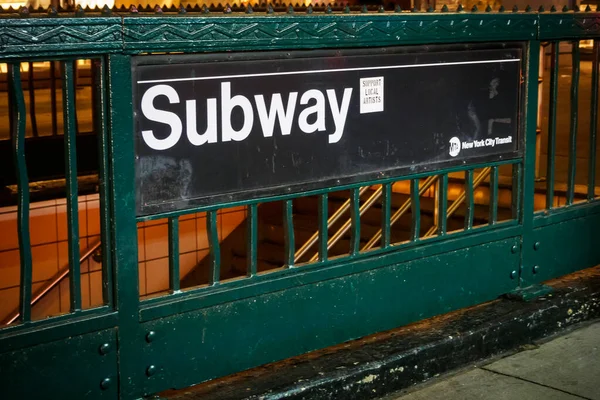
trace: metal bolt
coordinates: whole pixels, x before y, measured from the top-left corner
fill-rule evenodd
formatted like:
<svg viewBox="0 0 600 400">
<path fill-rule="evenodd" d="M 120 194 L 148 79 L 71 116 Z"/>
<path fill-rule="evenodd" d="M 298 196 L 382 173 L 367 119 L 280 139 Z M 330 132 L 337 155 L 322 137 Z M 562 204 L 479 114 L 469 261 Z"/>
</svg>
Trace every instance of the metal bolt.
<svg viewBox="0 0 600 400">
<path fill-rule="evenodd" d="M 103 343 L 99 348 L 99 352 L 101 355 L 105 355 L 109 353 L 111 350 L 111 345 L 108 343 Z"/>
<path fill-rule="evenodd" d="M 539 270 L 539 266 L 537 265 L 536 264 L 533 268 L 533 274 L 537 274 Z"/>
<path fill-rule="evenodd" d="M 100 384 L 100 386 L 102 390 L 106 390 L 109 389 L 112 383 L 112 380 L 109 378 L 104 378 Z"/>
<path fill-rule="evenodd" d="M 539 242 L 535 242 L 534 245 L 534 250 L 536 250 L 537 251 L 540 247 L 541 243 L 538 241 Z"/>
<path fill-rule="evenodd" d="M 149 343 L 156 339 L 157 335 L 155 331 L 149 331 L 146 335 L 146 341 Z"/>
<path fill-rule="evenodd" d="M 514 270 L 510 273 L 510 278 L 513 279 L 515 279 L 517 276 L 517 272 L 518 271 Z"/>
<path fill-rule="evenodd" d="M 149 365 L 146 370 L 146 374 L 147 376 L 151 376 L 155 374 L 157 371 L 157 367 L 154 365 Z"/>
<path fill-rule="evenodd" d="M 519 248 L 518 245 L 514 244 L 516 245 L 514 245 L 511 247 L 511 251 L 513 254 L 517 253 Z"/>
</svg>

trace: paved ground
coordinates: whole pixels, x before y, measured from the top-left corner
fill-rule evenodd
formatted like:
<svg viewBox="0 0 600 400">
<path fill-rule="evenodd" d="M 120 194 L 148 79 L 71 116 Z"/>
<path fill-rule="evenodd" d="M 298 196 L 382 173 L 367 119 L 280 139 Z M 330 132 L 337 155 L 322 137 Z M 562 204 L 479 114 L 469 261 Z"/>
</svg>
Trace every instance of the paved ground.
<svg viewBox="0 0 600 400">
<path fill-rule="evenodd" d="M 511 400 L 575 400 L 579 399 L 600 400 L 600 321 L 591 324 L 524 351 L 481 366 L 471 367 L 450 376 L 436 378 L 428 383 L 385 398 L 385 400 L 458 400 L 494 399 Z"/>
</svg>

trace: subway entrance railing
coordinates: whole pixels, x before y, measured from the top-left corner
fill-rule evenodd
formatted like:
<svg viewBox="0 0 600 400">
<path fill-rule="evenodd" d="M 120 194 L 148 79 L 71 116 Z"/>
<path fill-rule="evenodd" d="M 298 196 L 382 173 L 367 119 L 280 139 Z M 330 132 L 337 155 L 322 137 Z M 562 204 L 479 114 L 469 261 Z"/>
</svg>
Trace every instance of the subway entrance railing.
<svg viewBox="0 0 600 400">
<path fill-rule="evenodd" d="M 136 398 L 205 381 L 513 293 L 536 292 L 546 280 L 599 264 L 600 252 L 593 239 L 600 220 L 597 183 L 598 45 L 600 14 L 588 10 L 447 10 L 414 13 L 397 7 L 325 6 L 290 7 L 277 4 L 196 9 L 58 12 L 2 14 L 0 27 L 4 124 L 0 144 L 3 162 L 3 192 L 0 294 L 10 300 L 0 332 L 0 378 L 4 398 L 25 398 L 47 393 L 63 398 Z M 44 254 L 52 249 L 55 260 L 50 269 Z"/>
</svg>

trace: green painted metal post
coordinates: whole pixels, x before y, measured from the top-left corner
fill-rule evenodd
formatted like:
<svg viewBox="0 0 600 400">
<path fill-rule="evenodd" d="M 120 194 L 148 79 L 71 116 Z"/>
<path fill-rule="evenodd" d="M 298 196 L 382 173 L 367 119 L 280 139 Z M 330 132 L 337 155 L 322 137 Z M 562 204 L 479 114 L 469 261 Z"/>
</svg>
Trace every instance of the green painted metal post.
<svg viewBox="0 0 600 400">
<path fill-rule="evenodd" d="M 116 292 L 115 290 L 119 325 L 118 335 L 119 349 L 119 393 L 122 398 L 140 398 L 140 386 L 144 377 L 143 366 L 139 365 L 139 352 L 142 346 L 139 320 L 138 255 L 135 198 L 134 186 L 135 187 L 133 123 L 133 112 L 131 92 L 131 72 L 130 57 L 125 55 L 109 55 L 108 60 L 109 86 L 111 93 L 109 100 L 110 108 L 110 137 L 112 160 L 112 165 L 110 170 L 111 180 L 112 225 L 113 249 L 112 253 L 115 270 Z"/>
<path fill-rule="evenodd" d="M 533 251 L 533 245 L 535 240 L 533 237 L 533 231 L 535 176 L 536 140 L 538 96 L 538 78 L 540 45 L 540 41 L 530 41 L 528 46 L 527 57 L 525 87 L 526 92 L 525 97 L 525 117 L 524 121 L 525 137 L 525 157 L 523 174 L 522 195 L 523 212 L 522 219 L 523 223 L 522 250 L 522 260 L 520 268 L 519 280 L 515 284 L 524 287 L 531 285 L 534 281 L 533 270 L 535 255 Z"/>
</svg>

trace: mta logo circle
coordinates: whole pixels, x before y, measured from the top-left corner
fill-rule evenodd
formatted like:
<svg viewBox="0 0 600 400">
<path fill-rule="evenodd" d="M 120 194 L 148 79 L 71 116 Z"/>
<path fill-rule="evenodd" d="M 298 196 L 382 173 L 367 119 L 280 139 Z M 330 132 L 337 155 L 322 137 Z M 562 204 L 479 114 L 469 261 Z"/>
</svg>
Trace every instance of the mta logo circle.
<svg viewBox="0 0 600 400">
<path fill-rule="evenodd" d="M 449 144 L 449 153 L 451 157 L 455 157 L 459 154 L 461 146 L 461 141 L 456 137 L 454 137 L 450 139 Z"/>
</svg>

